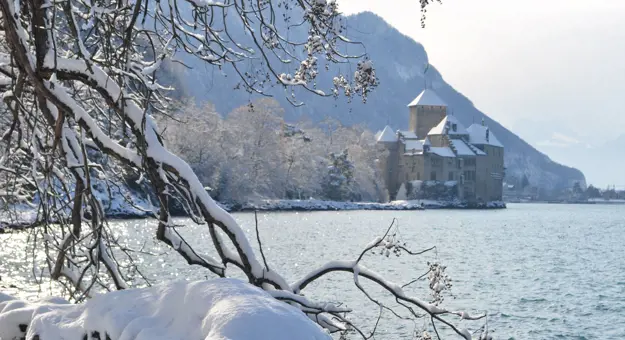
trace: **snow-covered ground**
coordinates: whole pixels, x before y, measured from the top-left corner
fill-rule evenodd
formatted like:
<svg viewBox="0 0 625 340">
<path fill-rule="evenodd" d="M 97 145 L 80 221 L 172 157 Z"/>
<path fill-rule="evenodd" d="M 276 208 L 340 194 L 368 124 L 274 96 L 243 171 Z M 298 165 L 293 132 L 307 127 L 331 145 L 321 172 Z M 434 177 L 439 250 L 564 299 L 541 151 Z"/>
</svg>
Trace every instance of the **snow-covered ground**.
<svg viewBox="0 0 625 340">
<path fill-rule="evenodd" d="M 124 339 L 145 340 L 168 339 L 247 340 L 291 340 L 296 339 L 331 340 L 330 336 L 298 309 L 277 300 L 262 290 L 236 279 L 215 279 L 210 281 L 186 282 L 174 282 L 148 288 L 123 290 L 96 296 L 82 304 L 70 304 L 59 298 L 48 299 L 39 303 L 28 303 L 0 293 L 0 339 L 33 339 L 36 334 L 41 339 Z"/>
</svg>

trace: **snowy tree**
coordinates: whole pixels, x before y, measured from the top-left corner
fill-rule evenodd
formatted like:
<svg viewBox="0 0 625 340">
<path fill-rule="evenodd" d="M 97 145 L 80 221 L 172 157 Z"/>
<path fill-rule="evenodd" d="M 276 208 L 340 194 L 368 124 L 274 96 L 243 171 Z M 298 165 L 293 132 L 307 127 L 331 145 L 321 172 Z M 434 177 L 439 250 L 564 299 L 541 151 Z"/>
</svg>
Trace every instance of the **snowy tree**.
<svg viewBox="0 0 625 340">
<path fill-rule="evenodd" d="M 352 199 L 352 193 L 351 186 L 353 182 L 353 177 L 354 167 L 352 163 L 349 159 L 347 150 L 343 150 L 340 154 L 330 153 L 327 162 L 328 162 L 327 171 L 323 185 L 323 192 L 324 196 L 331 200 L 341 201 Z"/>
<path fill-rule="evenodd" d="M 231 194 L 231 199 L 242 201 L 243 197 L 237 195 L 247 194 L 249 198 L 255 195 L 259 197 L 272 197 L 284 192 L 283 181 L 284 176 L 281 166 L 279 155 L 276 151 L 280 148 L 281 138 L 280 134 L 284 123 L 281 117 L 281 109 L 274 99 L 263 99 L 239 108 L 228 114 L 226 121 L 227 129 L 226 133 L 230 135 L 227 139 L 234 149 L 232 154 L 236 155 L 236 168 L 232 168 L 232 175 L 228 190 Z"/>
<path fill-rule="evenodd" d="M 347 149 L 353 172 L 351 183 L 341 195 L 335 195 L 333 199 L 346 200 L 384 201 L 384 184 L 379 170 L 373 134 L 360 126 L 346 127 L 336 124 L 331 132 L 335 134 L 331 140 L 325 125 L 286 123 L 281 116 L 282 110 L 274 100 L 263 99 L 238 108 L 223 118 L 215 112 L 211 104 L 199 109 L 194 103 L 182 103 L 179 109 L 170 116 L 164 116 L 159 119 L 165 140 L 170 148 L 188 162 L 205 186 L 209 188 L 212 197 L 233 203 L 241 203 L 258 198 L 289 198 L 328 197 L 323 194 L 327 170 L 323 164 L 327 164 L 328 150 L 339 152 Z M 220 149 L 219 153 L 207 152 Z"/>
<path fill-rule="evenodd" d="M 191 167 L 202 183 L 211 187 L 219 181 L 220 167 L 225 161 L 225 155 L 229 153 L 225 132 L 226 127 L 222 118 L 211 103 L 199 108 L 192 102 L 180 103 L 179 109 L 167 116 L 163 115 L 158 118 L 161 134 L 165 135 L 168 146 L 172 151 L 181 156 Z M 221 150 L 216 153 L 212 150 Z"/>
<path fill-rule="evenodd" d="M 311 92 L 320 96 L 360 96 L 364 101 L 377 84 L 373 62 L 363 54 L 347 55 L 344 50 L 356 51 L 360 46 L 343 36 L 343 19 L 334 0 L 188 1 L 88 1 L 0 0 L 0 89 L 4 103 L 0 123 L 4 131 L 0 158 L 4 179 L 2 191 L 6 202 L 31 204 L 37 195 L 38 219 L 31 240 L 45 253 L 38 268 L 45 268 L 43 274 L 66 286 L 72 300 L 80 301 L 102 290 L 125 289 L 141 277 L 131 251 L 119 246 L 106 221 L 101 198 L 94 194 L 93 168 L 99 171 L 98 180 L 114 181 L 118 175 L 112 165 L 106 169 L 93 161 L 90 150 L 106 155 L 111 162 L 135 174 L 151 188 L 157 199 L 150 213 L 157 217 L 156 238 L 168 245 L 188 262 L 221 277 L 229 276 L 231 267 L 239 268 L 251 285 L 263 288 L 275 298 L 298 307 L 320 325 L 332 332 L 355 330 L 366 337 L 345 314 L 350 311 L 335 304 L 311 301 L 301 293 L 309 284 L 338 272 L 350 272 L 358 289 L 364 290 L 358 280 L 366 279 L 381 287 L 398 301 L 413 318 L 428 316 L 432 323 L 444 324 L 468 340 L 470 331 L 458 328 L 450 316 L 472 319 L 480 318 L 411 296 L 402 288 L 363 266 L 363 255 L 377 249 L 398 252 L 408 252 L 391 228 L 385 235 L 372 241 L 355 260 L 330 262 L 289 284 L 279 271 L 268 267 L 232 216 L 219 207 L 209 195 L 191 166 L 166 147 L 154 117 L 171 113 L 168 89 L 158 81 L 164 60 L 175 62 L 178 54 L 189 54 L 216 68 L 231 67 L 241 76 L 240 87 L 252 93 L 262 93 L 267 86 L 280 86 L 292 91 L 288 97 L 295 105 L 299 105 L 294 89 Z M 180 200 L 192 222 L 205 225 L 217 255 L 211 257 L 181 236 L 168 211 L 173 198 Z M 348 75 L 338 66 L 332 84 L 317 84 L 317 75 L 324 70 L 319 59 L 331 64 L 348 65 L 351 59 L 356 59 Z M 305 25 L 310 34 L 301 40 L 289 40 L 289 25 Z M 248 39 L 234 42 L 228 35 L 233 27 L 244 30 Z M 430 283 L 438 281 L 443 272 L 431 267 Z M 443 286 L 434 283 L 433 291 L 440 295 Z M 206 150 L 218 154 L 223 150 Z M 33 255 L 32 262 L 42 258 Z M 431 1 L 421 0 L 423 6 Z"/>
<path fill-rule="evenodd" d="M 284 186 L 285 190 L 284 198 L 297 199 L 308 198 L 314 193 L 319 191 L 319 164 L 313 160 L 317 155 L 317 151 L 319 142 L 311 137 L 308 131 L 303 130 L 299 124 L 285 124 L 283 129 L 281 149 L 282 162 L 285 168 Z"/>
<path fill-rule="evenodd" d="M 402 183 L 396 195 L 396 199 L 399 200 L 407 200 L 408 198 L 408 190 L 406 189 L 407 183 Z"/>
<path fill-rule="evenodd" d="M 352 128 L 353 134 L 352 140 L 347 142 L 347 146 L 352 163 L 354 164 L 353 184 L 352 191 L 356 193 L 359 200 L 386 202 L 388 201 L 387 192 L 381 169 L 378 163 L 379 154 L 373 133 L 361 127 L 356 126 Z"/>
</svg>

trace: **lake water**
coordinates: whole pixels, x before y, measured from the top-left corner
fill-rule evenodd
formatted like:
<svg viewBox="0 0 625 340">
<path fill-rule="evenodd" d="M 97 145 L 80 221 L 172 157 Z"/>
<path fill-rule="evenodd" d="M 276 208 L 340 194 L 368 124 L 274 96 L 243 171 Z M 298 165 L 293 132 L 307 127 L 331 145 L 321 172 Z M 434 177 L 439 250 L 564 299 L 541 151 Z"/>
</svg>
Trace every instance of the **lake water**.
<svg viewBox="0 0 625 340">
<path fill-rule="evenodd" d="M 318 212 L 304 213 L 273 213 L 259 214 L 260 232 L 269 264 L 293 282 L 310 269 L 334 259 L 354 259 L 368 242 L 385 231 L 394 217 L 399 222 L 402 238 L 414 251 L 436 245 L 437 251 L 419 257 L 369 256 L 365 258 L 364 264 L 398 283 L 405 283 L 425 272 L 428 261 L 438 261 L 447 266 L 447 272 L 453 280 L 452 295 L 447 297 L 443 304 L 453 309 L 487 310 L 489 314 L 489 327 L 495 330 L 495 339 L 625 339 L 625 209 L 625 205 L 580 205 L 510 204 L 507 210 L 480 211 L 462 210 Z M 153 241 L 153 221 L 120 221 L 114 223 L 127 243 L 137 246 L 148 240 L 145 248 L 160 255 L 142 257 L 144 271 L 155 281 L 178 279 L 202 279 L 211 274 L 196 267 L 189 267 L 175 254 Z M 339 273 L 311 286 L 308 295 L 319 300 L 343 301 L 356 311 L 353 316 L 366 330 L 376 318 L 378 310 L 353 286 L 351 274 Z M 2 235 L 0 239 L 0 285 L 7 285 L 7 280 L 19 287 L 22 297 L 33 298 L 38 295 L 30 280 L 30 266 L 23 261 L 23 249 L 18 246 L 21 235 Z M 386 313 L 378 330 L 378 339 L 410 339 L 415 327 L 420 328 L 429 320 L 418 320 L 416 324 L 398 320 Z M 210 239 L 204 227 L 188 227 L 181 230 L 203 252 L 210 252 Z M 248 212 L 234 215 L 250 236 L 254 235 L 254 216 Z M 419 282 L 407 292 L 427 300 L 426 282 Z M 392 305 L 386 294 L 371 285 L 365 285 L 375 296 Z M 461 321 L 461 325 L 473 330 L 482 323 Z"/>
</svg>

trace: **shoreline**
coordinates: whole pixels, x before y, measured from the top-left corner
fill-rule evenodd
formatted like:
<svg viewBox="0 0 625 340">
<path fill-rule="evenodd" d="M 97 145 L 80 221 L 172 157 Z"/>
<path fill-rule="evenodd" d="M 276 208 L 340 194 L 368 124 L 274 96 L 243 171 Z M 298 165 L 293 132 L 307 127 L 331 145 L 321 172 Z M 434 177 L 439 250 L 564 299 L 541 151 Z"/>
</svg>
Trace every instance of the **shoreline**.
<svg viewBox="0 0 625 340">
<path fill-rule="evenodd" d="M 566 201 L 568 200 L 504 200 L 505 203 L 520 204 L 548 204 L 571 205 L 625 205 L 625 200 L 621 199 L 604 200 L 590 199 L 585 201 L 581 200 L 576 201 L 574 200 Z"/>
<path fill-rule="evenodd" d="M 222 208 L 230 213 L 259 211 L 264 212 L 310 212 L 333 211 L 409 211 L 432 210 L 483 210 L 506 209 L 506 202 L 498 201 L 475 204 L 457 201 L 416 200 L 406 201 L 394 201 L 385 203 L 367 202 L 348 202 L 316 200 L 312 200 L 266 200 L 241 204 L 235 204 L 219 203 Z M 34 215 L 25 210 L 20 213 L 24 219 L 17 221 L 8 219 L 4 216 L 0 216 L 0 234 L 10 232 L 14 230 L 22 230 L 34 227 L 41 223 L 34 224 L 28 220 L 34 221 Z M 107 213 L 107 217 L 112 220 L 144 219 L 154 215 L 145 211 L 140 211 L 129 208 L 117 210 Z M 178 217 L 186 217 L 186 215 L 174 211 L 171 216 Z"/>
<path fill-rule="evenodd" d="M 506 209 L 505 203 L 501 201 L 488 202 L 479 204 L 471 204 L 459 201 L 414 200 L 404 201 L 394 201 L 385 203 L 367 202 L 347 202 L 315 200 L 267 200 L 258 202 L 251 202 L 241 205 L 225 205 L 224 208 L 230 212 L 268 211 L 273 212 L 306 211 L 349 211 L 364 210 L 397 211 L 436 210 L 440 209 L 457 210 L 479 210 Z"/>
</svg>

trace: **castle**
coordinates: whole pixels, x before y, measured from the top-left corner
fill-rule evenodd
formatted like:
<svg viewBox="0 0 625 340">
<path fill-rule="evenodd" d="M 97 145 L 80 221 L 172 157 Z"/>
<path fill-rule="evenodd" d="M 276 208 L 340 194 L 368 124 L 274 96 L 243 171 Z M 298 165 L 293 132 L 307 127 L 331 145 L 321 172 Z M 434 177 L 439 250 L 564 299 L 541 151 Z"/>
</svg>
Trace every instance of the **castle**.
<svg viewBox="0 0 625 340">
<path fill-rule="evenodd" d="M 448 107 L 432 89 L 424 89 L 409 105 L 409 130 L 393 132 L 389 125 L 376 134 L 377 147 L 386 155 L 379 160 L 390 198 L 395 200 L 402 184 L 417 181 L 434 181 L 457 187 L 457 198 L 469 202 L 480 202 L 497 201 L 502 199 L 502 183 L 504 175 L 504 147 L 485 124 L 473 124 L 466 129 L 452 114 L 448 114 Z"/>
</svg>

